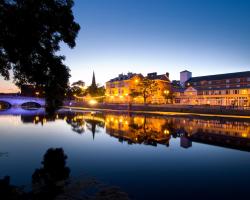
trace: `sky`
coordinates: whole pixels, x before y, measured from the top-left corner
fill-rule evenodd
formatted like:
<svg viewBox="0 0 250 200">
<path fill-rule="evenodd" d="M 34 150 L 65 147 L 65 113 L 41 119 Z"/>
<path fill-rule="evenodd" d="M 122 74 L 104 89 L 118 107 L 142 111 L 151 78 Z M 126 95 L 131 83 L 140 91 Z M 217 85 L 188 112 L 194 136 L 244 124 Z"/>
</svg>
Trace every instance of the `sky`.
<svg viewBox="0 0 250 200">
<path fill-rule="evenodd" d="M 186 70 L 192 71 L 193 76 L 197 76 L 244 71 L 250 71 L 250 0 L 75 0 L 75 4 L 73 11 L 76 22 L 80 23 L 81 29 L 76 40 L 76 47 L 72 50 L 62 43 L 60 53 L 66 56 L 65 64 L 69 66 L 71 70 L 71 83 L 78 80 L 83 80 L 87 85 L 91 83 L 92 75 L 93 71 L 95 71 L 97 83 L 103 84 L 110 79 L 116 77 L 118 74 L 130 72 L 146 74 L 152 72 L 164 73 L 169 72 L 171 80 L 179 79 L 179 71 Z M 5 87 L 6 82 L 0 79 L 0 92 L 2 88 L 10 88 L 11 84 Z"/>
</svg>

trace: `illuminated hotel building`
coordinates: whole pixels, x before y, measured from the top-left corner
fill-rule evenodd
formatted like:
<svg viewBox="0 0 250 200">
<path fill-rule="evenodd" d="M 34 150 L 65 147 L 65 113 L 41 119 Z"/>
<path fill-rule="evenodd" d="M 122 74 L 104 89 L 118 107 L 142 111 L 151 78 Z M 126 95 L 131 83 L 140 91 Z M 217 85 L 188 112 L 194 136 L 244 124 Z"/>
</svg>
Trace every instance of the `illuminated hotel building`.
<svg viewBox="0 0 250 200">
<path fill-rule="evenodd" d="M 182 85 L 178 88 L 174 88 L 174 97 L 175 95 L 174 104 L 193 105 L 209 105 L 232 106 L 250 106 L 250 71 L 224 74 L 206 76 L 196 77 L 192 77 L 192 73 L 188 71 L 184 71 L 180 73 L 183 80 L 179 80 Z"/>
<path fill-rule="evenodd" d="M 141 80 L 144 78 L 142 74 L 129 73 L 125 75 L 121 74 L 116 78 L 109 80 L 111 81 L 106 82 L 106 102 L 109 103 L 121 103 L 119 104 L 126 103 L 143 103 L 143 97 L 141 96 L 136 97 L 131 99 L 130 94 L 131 90 L 135 90 Z M 165 95 L 170 93 L 171 86 L 168 73 L 160 75 L 157 75 L 157 73 L 150 73 L 145 77 L 147 78 L 155 81 L 157 85 L 157 89 L 147 100 L 148 103 L 159 104 L 168 103 L 168 100 L 166 100 Z"/>
</svg>

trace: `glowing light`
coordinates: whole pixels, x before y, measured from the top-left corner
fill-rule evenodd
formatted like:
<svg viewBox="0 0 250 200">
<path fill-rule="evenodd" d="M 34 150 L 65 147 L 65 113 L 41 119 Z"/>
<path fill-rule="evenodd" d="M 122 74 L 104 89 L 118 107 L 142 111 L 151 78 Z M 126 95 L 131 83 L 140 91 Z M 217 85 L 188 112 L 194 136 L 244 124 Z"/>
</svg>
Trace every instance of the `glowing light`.
<svg viewBox="0 0 250 200">
<path fill-rule="evenodd" d="M 43 123 L 46 123 L 47 122 L 46 118 L 43 118 Z"/>
<path fill-rule="evenodd" d="M 169 130 L 164 130 L 164 134 L 169 134 L 170 133 Z"/>
<path fill-rule="evenodd" d="M 89 104 L 92 105 L 96 105 L 97 103 L 97 101 L 93 99 L 91 99 L 90 101 L 89 99 Z"/>
<path fill-rule="evenodd" d="M 122 94 L 120 97 L 121 98 L 123 98 Z"/>
<path fill-rule="evenodd" d="M 40 93 L 39 92 L 35 92 L 36 95 L 38 96 Z"/>
<path fill-rule="evenodd" d="M 246 133 L 242 133 L 242 137 L 245 138 L 247 137 L 247 134 Z"/>
<path fill-rule="evenodd" d="M 135 79 L 135 83 L 138 83 L 140 81 L 137 79 Z"/>
<path fill-rule="evenodd" d="M 123 122 L 123 119 L 121 118 L 120 117 L 119 122 Z"/>
<path fill-rule="evenodd" d="M 164 94 L 169 94 L 169 90 L 164 90 Z"/>
<path fill-rule="evenodd" d="M 247 90 L 242 90 L 242 94 L 247 94 Z"/>
</svg>

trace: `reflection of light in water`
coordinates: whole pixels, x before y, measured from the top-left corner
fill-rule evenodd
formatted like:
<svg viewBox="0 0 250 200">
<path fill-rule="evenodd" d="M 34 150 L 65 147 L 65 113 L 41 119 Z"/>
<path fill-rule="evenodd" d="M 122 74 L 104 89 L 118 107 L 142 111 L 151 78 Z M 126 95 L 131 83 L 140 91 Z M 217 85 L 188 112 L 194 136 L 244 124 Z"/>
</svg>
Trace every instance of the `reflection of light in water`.
<svg viewBox="0 0 250 200">
<path fill-rule="evenodd" d="M 14 126 L 18 126 L 18 125 L 22 124 L 21 117 L 20 115 L 16 116 L 10 115 L 5 115 L 7 116 L 2 115 L 1 117 L 0 115 L 0 126 L 1 124 L 6 125 L 6 123 L 9 123 Z"/>
<path fill-rule="evenodd" d="M 247 136 L 247 134 L 246 133 L 242 133 L 242 137 L 246 138 Z"/>
<path fill-rule="evenodd" d="M 43 118 L 43 122 L 44 124 L 48 121 L 47 120 L 46 118 Z"/>
</svg>

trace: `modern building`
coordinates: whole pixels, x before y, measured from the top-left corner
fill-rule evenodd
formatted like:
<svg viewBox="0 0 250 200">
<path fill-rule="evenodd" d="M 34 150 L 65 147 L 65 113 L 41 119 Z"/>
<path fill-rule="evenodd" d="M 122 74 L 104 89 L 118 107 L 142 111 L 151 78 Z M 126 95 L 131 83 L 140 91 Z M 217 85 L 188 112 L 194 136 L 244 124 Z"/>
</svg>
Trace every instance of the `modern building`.
<svg viewBox="0 0 250 200">
<path fill-rule="evenodd" d="M 139 84 L 142 80 L 144 77 L 142 74 L 130 73 L 126 74 L 121 74 L 117 77 L 107 82 L 106 83 L 106 102 L 109 103 L 136 103 L 141 104 L 139 103 L 144 103 L 144 100 L 142 96 L 140 96 L 132 98 L 130 95 L 132 90 L 136 90 L 136 88 L 141 84 Z M 146 78 L 151 79 L 149 80 L 154 80 L 157 86 L 157 90 L 149 97 L 147 102 L 149 103 L 156 104 L 160 104 L 167 103 L 167 100 L 166 95 L 170 93 L 171 89 L 171 86 L 168 73 L 160 75 L 159 75 L 158 76 L 156 72 L 147 74 Z"/>
<path fill-rule="evenodd" d="M 174 104 L 195 105 L 207 105 L 230 106 L 250 106 L 250 71 L 242 72 L 231 73 L 206 76 L 195 77 L 191 77 L 187 79 L 191 75 L 188 71 L 184 71 L 180 73 L 180 87 L 174 87 Z"/>
</svg>

